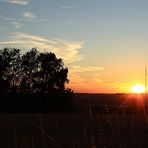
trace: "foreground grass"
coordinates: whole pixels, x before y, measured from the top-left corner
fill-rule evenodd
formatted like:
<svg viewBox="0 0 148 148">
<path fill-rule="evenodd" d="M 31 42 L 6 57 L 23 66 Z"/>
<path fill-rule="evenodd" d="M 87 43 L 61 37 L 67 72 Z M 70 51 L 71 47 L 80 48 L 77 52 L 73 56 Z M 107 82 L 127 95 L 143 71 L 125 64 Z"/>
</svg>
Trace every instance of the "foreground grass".
<svg viewBox="0 0 148 148">
<path fill-rule="evenodd" d="M 139 148 L 143 147 L 144 148 L 148 146 L 148 123 L 144 115 L 131 115 L 119 114 L 121 115 L 115 114 L 101 114 L 103 115 L 96 114 L 92 114 L 92 122 L 90 119 L 90 113 L 86 114 L 81 114 L 0 114 L 0 147 L 3 148 L 96 148 L 128 148 L 130 147 Z"/>
<path fill-rule="evenodd" d="M 73 102 L 75 111 L 68 113 L 48 113 L 44 114 L 38 113 L 31 114 L 7 113 L 0 114 L 0 148 L 147 148 L 148 146 L 148 96 L 139 95 L 125 95 L 121 94 L 113 95 L 93 95 L 84 94 L 80 95 L 77 95 Z"/>
</svg>

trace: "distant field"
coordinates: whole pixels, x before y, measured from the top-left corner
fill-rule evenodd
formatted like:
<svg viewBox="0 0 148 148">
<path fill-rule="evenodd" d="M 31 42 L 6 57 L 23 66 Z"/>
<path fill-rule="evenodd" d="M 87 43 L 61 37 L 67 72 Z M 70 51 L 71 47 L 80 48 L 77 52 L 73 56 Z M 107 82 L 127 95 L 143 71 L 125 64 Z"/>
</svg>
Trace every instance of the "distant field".
<svg viewBox="0 0 148 148">
<path fill-rule="evenodd" d="M 75 99 L 74 97 L 73 103 L 76 107 L 77 108 L 76 111 L 87 112 L 89 109 L 91 103 L 91 108 L 93 113 L 98 113 L 102 114 L 106 113 L 110 114 L 115 113 L 120 113 L 133 114 L 138 113 L 148 112 L 148 95 L 144 94 L 75 94 Z"/>
<path fill-rule="evenodd" d="M 147 106 L 147 102 L 144 97 L 144 104 L 139 107 L 136 105 L 142 101 L 134 100 L 139 98 L 130 97 L 131 101 L 127 101 L 124 95 L 95 95 L 77 94 L 74 103 L 78 110 L 72 113 L 59 113 L 37 114 L 0 114 L 0 148 L 132 148 L 144 148 L 148 147 L 148 126 L 147 113 L 146 109 L 142 109 L 143 105 L 146 107 Z M 132 108 L 128 109 L 128 102 Z M 118 106 L 120 108 L 114 108 Z M 130 110 L 134 108 L 134 111 Z"/>
</svg>

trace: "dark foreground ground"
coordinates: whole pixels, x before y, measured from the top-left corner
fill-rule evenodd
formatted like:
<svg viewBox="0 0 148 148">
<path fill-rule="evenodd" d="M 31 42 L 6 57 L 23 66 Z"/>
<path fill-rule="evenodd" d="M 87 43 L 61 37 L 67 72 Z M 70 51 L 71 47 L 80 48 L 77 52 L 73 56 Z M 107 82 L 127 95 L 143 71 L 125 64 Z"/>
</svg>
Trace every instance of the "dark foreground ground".
<svg viewBox="0 0 148 148">
<path fill-rule="evenodd" d="M 42 114 L 38 113 L 32 114 L 22 114 L 16 113 L 11 114 L 1 113 L 0 116 L 0 148 L 148 148 L 148 129 L 147 106 L 147 102 L 146 97 L 126 95 L 99 95 L 77 94 L 74 103 L 75 107 L 75 111 L 71 113 L 54 113 Z"/>
</svg>

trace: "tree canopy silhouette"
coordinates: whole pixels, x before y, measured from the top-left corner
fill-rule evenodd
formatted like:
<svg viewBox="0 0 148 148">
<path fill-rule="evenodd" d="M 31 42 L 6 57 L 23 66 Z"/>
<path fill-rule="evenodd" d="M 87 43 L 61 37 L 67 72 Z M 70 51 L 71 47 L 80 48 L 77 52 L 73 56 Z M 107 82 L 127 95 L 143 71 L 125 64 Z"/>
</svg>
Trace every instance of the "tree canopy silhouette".
<svg viewBox="0 0 148 148">
<path fill-rule="evenodd" d="M 55 54 L 50 52 L 45 52 L 41 53 L 37 51 L 38 50 L 34 48 L 27 52 L 23 54 L 21 54 L 20 49 L 10 48 L 5 48 L 1 50 L 0 51 L 0 92 L 3 98 L 7 96 L 11 98 L 14 94 L 15 97 L 18 96 L 38 97 L 45 97 L 41 99 L 43 99 L 47 98 L 60 97 L 64 95 L 64 97 L 71 95 L 74 92 L 70 89 L 65 89 L 65 84 L 69 82 L 68 78 L 68 68 L 65 68 L 63 62 L 61 58 L 57 58 Z M 57 100 L 55 99 L 55 103 L 57 103 Z M 53 100 L 52 103 L 54 102 Z"/>
</svg>

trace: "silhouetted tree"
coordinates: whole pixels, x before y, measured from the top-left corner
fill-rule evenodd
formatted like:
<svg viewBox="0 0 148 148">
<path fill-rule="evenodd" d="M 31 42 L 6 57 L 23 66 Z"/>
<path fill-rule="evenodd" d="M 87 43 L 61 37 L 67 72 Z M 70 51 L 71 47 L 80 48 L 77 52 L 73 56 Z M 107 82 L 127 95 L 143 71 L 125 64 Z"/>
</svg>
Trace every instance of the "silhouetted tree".
<svg viewBox="0 0 148 148">
<path fill-rule="evenodd" d="M 21 64 L 21 68 L 22 76 L 21 81 L 20 88 L 23 93 L 32 93 L 34 92 L 33 88 L 35 81 L 35 76 L 38 70 L 39 64 L 37 58 L 38 58 L 38 54 L 39 54 L 35 48 L 32 49 L 22 56 L 21 61 L 22 59 Z"/>
<path fill-rule="evenodd" d="M 28 99 L 33 100 L 33 98 L 37 98 L 33 101 L 35 102 L 32 101 L 32 105 L 38 101 L 38 105 L 43 106 L 41 107 L 54 103 L 57 107 L 60 100 L 61 104 L 67 101 L 67 98 L 70 98 L 74 92 L 70 89 L 66 89 L 64 84 L 70 82 L 67 78 L 68 74 L 68 68 L 64 68 L 64 64 L 61 58 L 57 58 L 55 54 L 50 52 L 50 53 L 46 52 L 42 53 L 39 52 L 34 48 L 24 54 L 21 54 L 19 49 L 12 48 L 5 48 L 2 50 L 0 50 L 0 92 L 1 96 L 4 96 L 4 94 L 9 94 L 10 97 L 15 96 L 14 98 L 18 99 L 18 97 L 25 98 Z M 61 99 L 58 98 L 63 98 L 63 100 Z M 21 99 L 19 98 L 19 102 Z M 28 96 L 27 98 L 25 97 Z"/>
<path fill-rule="evenodd" d="M 20 69 L 20 61 L 21 63 L 20 55 L 20 51 L 21 50 L 17 49 L 4 48 L 4 49 L 0 51 L 0 68 L 1 70 L 0 75 L 0 79 L 1 87 L 5 88 L 7 85 L 8 89 L 14 90 L 14 88 L 18 87 L 20 82 L 19 83 L 20 75 L 19 73 L 21 72 Z"/>
<path fill-rule="evenodd" d="M 50 52 L 51 53 L 40 53 L 35 49 L 33 49 L 31 50 L 22 56 L 22 61 L 21 66 L 22 72 L 21 87 L 23 90 L 23 92 L 25 88 L 27 92 L 38 93 L 46 94 L 51 93 L 58 91 L 64 91 L 65 87 L 65 83 L 69 82 L 67 78 L 68 70 L 67 68 L 64 68 L 64 65 L 62 59 L 60 59 L 56 58 L 55 54 Z"/>
<path fill-rule="evenodd" d="M 36 83 L 35 88 L 40 92 L 44 93 L 48 93 L 60 91 L 64 91 L 65 87 L 65 83 L 69 82 L 68 81 L 67 77 L 68 71 L 68 69 L 63 67 L 64 64 L 63 63 L 62 59 L 60 59 L 56 58 L 55 54 L 50 52 L 51 53 L 43 53 L 39 54 L 38 59 L 38 72 L 37 70 L 36 75 L 35 80 L 36 78 Z"/>
</svg>

